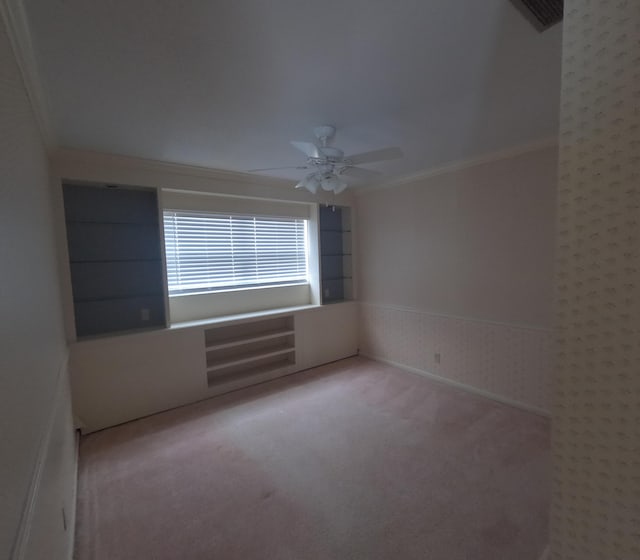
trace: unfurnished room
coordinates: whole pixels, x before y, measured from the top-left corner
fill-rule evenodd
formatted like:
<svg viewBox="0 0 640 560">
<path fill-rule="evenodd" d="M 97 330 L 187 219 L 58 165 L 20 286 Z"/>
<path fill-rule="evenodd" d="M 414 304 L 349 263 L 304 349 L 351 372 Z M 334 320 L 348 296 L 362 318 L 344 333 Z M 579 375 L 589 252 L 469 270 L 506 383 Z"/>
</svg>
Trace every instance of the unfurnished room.
<svg viewBox="0 0 640 560">
<path fill-rule="evenodd" d="M 2 240 L 0 399 L 0 558 L 19 560 L 639 560 L 640 548 L 640 2 L 624 0 L 341 0 L 212 0 L 0 0 L 0 177 Z"/>
</svg>

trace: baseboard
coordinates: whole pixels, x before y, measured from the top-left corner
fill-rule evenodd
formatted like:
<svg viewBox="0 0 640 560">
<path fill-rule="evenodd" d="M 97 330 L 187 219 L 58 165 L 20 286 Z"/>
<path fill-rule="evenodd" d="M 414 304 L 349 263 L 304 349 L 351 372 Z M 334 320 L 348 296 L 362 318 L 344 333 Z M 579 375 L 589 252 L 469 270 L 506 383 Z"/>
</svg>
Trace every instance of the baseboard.
<svg viewBox="0 0 640 560">
<path fill-rule="evenodd" d="M 448 385 L 485 398 L 539 415 L 548 418 L 552 417 L 550 411 L 538 407 L 489 392 L 467 384 L 462 383 L 434 374 L 430 372 L 409 366 L 367 353 L 361 353 L 360 355 L 367 358 L 396 367 L 403 370 L 425 377 L 437 382 Z"/>
</svg>

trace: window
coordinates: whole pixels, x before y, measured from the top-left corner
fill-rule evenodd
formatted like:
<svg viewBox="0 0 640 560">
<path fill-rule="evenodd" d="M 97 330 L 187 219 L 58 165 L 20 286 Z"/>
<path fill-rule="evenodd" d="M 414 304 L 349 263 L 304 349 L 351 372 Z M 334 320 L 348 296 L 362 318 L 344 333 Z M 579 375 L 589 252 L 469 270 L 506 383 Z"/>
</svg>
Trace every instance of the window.
<svg viewBox="0 0 640 560">
<path fill-rule="evenodd" d="M 299 218 L 224 214 L 178 211 L 164 211 L 164 225 L 169 295 L 190 294 L 253 287 L 277 286 L 307 283 L 307 221 Z"/>
</svg>

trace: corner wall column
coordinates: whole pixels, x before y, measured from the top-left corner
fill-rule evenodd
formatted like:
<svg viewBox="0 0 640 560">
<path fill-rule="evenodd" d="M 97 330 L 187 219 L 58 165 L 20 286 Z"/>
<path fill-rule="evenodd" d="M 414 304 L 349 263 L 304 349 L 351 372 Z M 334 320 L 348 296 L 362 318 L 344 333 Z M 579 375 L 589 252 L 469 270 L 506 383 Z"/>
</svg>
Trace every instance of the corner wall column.
<svg viewBox="0 0 640 560">
<path fill-rule="evenodd" d="M 629 560 L 640 557 L 640 92 L 640 3 L 636 0 L 566 0 L 565 7 L 561 111 L 556 284 L 558 337 L 553 436 L 554 483 L 551 519 L 551 557 L 555 560 Z"/>
</svg>

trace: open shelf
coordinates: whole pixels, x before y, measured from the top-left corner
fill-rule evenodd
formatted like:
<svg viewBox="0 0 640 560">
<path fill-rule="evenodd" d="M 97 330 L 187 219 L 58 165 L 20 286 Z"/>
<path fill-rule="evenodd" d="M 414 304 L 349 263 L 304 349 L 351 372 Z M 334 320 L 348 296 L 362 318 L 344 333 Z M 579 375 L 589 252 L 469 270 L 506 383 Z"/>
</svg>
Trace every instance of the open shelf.
<svg viewBox="0 0 640 560">
<path fill-rule="evenodd" d="M 225 340 L 224 342 L 214 343 L 206 346 L 206 351 L 224 349 L 253 342 L 265 341 L 271 339 L 284 337 L 295 334 L 293 329 L 284 328 L 286 329 L 279 329 L 254 336 L 239 336 Z"/>
<path fill-rule="evenodd" d="M 243 387 L 288 373 L 296 363 L 294 315 L 276 317 L 240 322 L 209 328 L 204 330 L 207 380 L 208 387 L 218 392 Z"/>
<path fill-rule="evenodd" d="M 322 279 L 329 282 L 332 281 L 341 281 L 347 279 L 352 279 L 352 277 L 350 276 L 339 276 L 335 277 L 326 277 Z"/>
<path fill-rule="evenodd" d="M 331 303 L 353 299 L 353 294 L 351 278 L 352 270 L 351 210 L 347 207 L 333 206 L 321 206 L 319 216 L 320 249 L 322 304 Z"/>
<path fill-rule="evenodd" d="M 241 371 L 220 371 L 208 372 L 207 377 L 207 382 L 208 388 L 218 393 L 229 391 L 273 379 L 291 372 L 296 362 L 289 356 L 285 356 L 271 362 L 263 363 L 246 368 Z"/>
<path fill-rule="evenodd" d="M 161 297 L 164 295 L 160 292 L 156 293 L 151 292 L 145 293 L 124 295 L 93 297 L 79 297 L 75 298 L 74 302 L 78 303 L 97 302 L 120 301 L 128 300 L 133 299 L 140 299 L 148 297 Z"/>
<path fill-rule="evenodd" d="M 233 367 L 246 364 L 250 364 L 262 359 L 263 359 L 290 353 L 295 351 L 294 347 L 286 345 L 266 351 L 256 351 L 247 353 L 240 357 L 228 360 L 222 360 L 218 362 L 211 362 L 207 359 L 207 371 L 209 372 Z"/>
<path fill-rule="evenodd" d="M 165 327 L 165 296 L 157 192 L 153 189 L 126 187 L 110 189 L 103 186 L 70 184 L 64 183 L 63 195 L 69 264 L 73 298 L 76 333 L 78 339 L 94 336 Z"/>
</svg>

